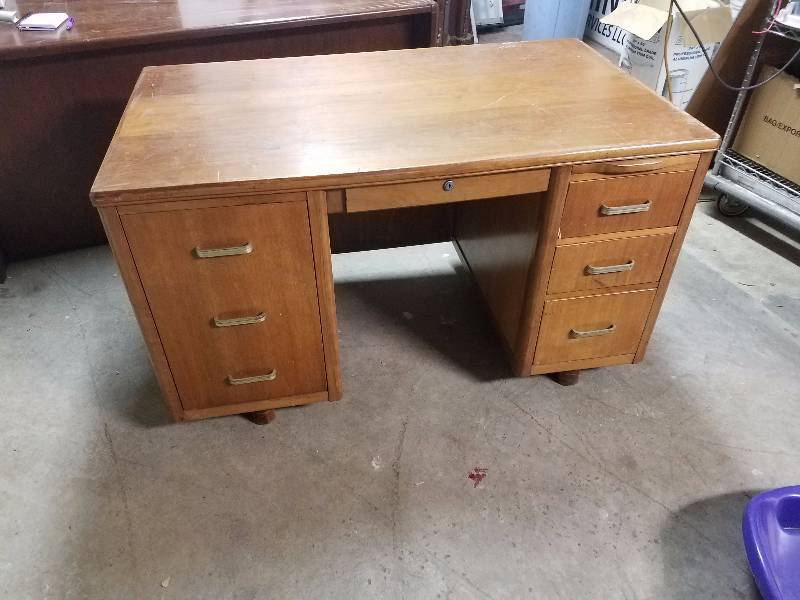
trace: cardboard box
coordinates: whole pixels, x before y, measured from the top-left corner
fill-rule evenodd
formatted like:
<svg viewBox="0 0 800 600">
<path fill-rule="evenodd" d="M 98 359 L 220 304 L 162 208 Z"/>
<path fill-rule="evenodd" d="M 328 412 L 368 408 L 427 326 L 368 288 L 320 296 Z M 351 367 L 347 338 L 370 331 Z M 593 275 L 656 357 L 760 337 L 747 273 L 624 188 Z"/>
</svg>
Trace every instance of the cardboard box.
<svg viewBox="0 0 800 600">
<path fill-rule="evenodd" d="M 615 25 L 608 24 L 601 22 L 602 18 L 618 8 L 618 4 L 627 0 L 591 0 L 585 28 L 584 37 L 592 40 L 607 48 L 611 49 L 618 54 L 622 51 L 625 40 L 628 34 L 625 30 Z M 639 0 L 631 0 L 635 3 Z"/>
<path fill-rule="evenodd" d="M 615 11 L 602 18 L 601 22 L 617 26 L 631 34 L 626 36 L 620 56 L 620 67 L 658 93 L 671 96 L 673 104 L 681 108 L 685 108 L 708 67 L 697 39 L 679 14 L 670 16 L 670 0 L 641 0 L 637 3 L 621 3 Z M 720 41 L 724 38 L 732 23 L 730 7 L 718 0 L 682 0 L 681 5 L 705 45 L 706 52 L 712 57 Z M 670 82 L 667 87 L 667 69 L 664 63 L 664 35 L 669 30 L 667 44 L 668 62 Z"/>
<path fill-rule="evenodd" d="M 786 73 L 782 73 L 765 85 L 753 91 L 744 116 L 740 124 L 733 148 L 737 152 L 753 160 L 770 169 L 779 175 L 800 185 L 800 80 Z M 763 81 L 776 72 L 774 67 L 765 66 L 762 70 L 759 81 Z"/>
</svg>

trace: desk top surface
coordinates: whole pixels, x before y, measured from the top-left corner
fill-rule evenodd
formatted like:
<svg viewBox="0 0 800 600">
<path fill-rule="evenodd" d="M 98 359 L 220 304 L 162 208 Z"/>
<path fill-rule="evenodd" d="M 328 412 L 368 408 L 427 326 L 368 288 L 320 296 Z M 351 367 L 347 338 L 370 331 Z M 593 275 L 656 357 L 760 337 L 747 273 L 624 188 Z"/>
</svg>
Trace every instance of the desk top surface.
<svg viewBox="0 0 800 600">
<path fill-rule="evenodd" d="M 92 188 L 92 198 L 97 205 L 139 201 L 145 197 L 227 194 L 264 191 L 334 188 L 357 184 L 454 175 L 637 156 L 712 150 L 718 146 L 717 134 L 641 85 L 578 40 L 559 40 L 188 65 L 145 68 Z"/>
<path fill-rule="evenodd" d="M 75 18 L 75 27 L 68 31 L 63 27 L 55 32 L 19 31 L 7 23 L 0 23 L 0 61 L 51 54 L 127 46 L 137 44 L 215 36 L 302 26 L 322 22 L 336 22 L 433 11 L 433 0 L 148 0 L 7 0 L 5 10 L 16 10 L 21 14 L 32 12 L 66 12 Z"/>
</svg>

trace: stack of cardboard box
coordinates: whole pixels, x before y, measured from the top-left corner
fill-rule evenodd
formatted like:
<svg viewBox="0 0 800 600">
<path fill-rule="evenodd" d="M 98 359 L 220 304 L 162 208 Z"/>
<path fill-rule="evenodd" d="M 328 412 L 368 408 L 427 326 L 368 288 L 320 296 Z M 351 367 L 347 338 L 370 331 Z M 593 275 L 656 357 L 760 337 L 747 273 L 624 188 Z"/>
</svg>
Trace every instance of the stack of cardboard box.
<svg viewBox="0 0 800 600">
<path fill-rule="evenodd" d="M 758 88 L 752 93 L 747 109 L 737 133 L 733 149 L 739 153 L 755 161 L 800 186 L 800 79 L 786 73 L 781 73 L 762 87 Z M 765 66 L 761 71 L 759 81 L 764 81 L 776 72 L 776 67 Z"/>
<path fill-rule="evenodd" d="M 669 97 L 676 106 L 685 108 L 708 66 L 698 41 L 682 17 L 671 9 L 670 0 L 639 0 L 633 1 L 593 0 L 587 24 L 587 36 L 620 53 L 620 66 L 649 87 Z M 713 55 L 720 41 L 724 38 L 732 23 L 731 6 L 718 0 L 681 0 L 681 6 L 699 35 L 709 56 Z M 664 38 L 667 34 L 667 60 L 665 65 L 664 55 L 665 45 Z"/>
</svg>

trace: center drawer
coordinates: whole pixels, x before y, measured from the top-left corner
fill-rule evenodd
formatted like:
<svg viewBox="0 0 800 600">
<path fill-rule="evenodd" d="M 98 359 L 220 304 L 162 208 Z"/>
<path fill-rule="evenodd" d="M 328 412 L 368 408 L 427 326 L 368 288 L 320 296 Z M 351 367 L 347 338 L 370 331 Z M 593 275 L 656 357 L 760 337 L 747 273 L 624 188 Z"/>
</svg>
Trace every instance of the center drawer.
<svg viewBox="0 0 800 600">
<path fill-rule="evenodd" d="M 616 177 L 584 181 L 574 181 L 570 183 L 561 222 L 561 238 L 569 238 L 604 233 L 672 226 L 677 225 L 694 175 L 694 171 L 686 171 L 626 177 Z"/>
<path fill-rule="evenodd" d="M 544 191 L 548 188 L 550 169 L 533 170 L 494 174 L 456 177 L 424 181 L 352 188 L 346 189 L 346 211 L 350 213 L 366 211 L 439 204 L 536 193 Z"/>
<path fill-rule="evenodd" d="M 122 216 L 123 224 L 184 410 L 193 410 L 319 392 L 327 389 L 317 293 L 307 207 L 305 200 L 231 207 L 130 214 Z"/>
</svg>

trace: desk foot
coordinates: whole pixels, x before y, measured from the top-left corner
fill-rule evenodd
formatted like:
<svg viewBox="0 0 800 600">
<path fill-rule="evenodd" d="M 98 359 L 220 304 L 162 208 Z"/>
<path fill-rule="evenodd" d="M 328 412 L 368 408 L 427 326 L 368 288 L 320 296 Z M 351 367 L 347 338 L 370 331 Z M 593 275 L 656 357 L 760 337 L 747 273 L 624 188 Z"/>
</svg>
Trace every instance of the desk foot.
<svg viewBox="0 0 800 600">
<path fill-rule="evenodd" d="M 276 413 L 274 409 L 267 410 L 259 411 L 249 413 L 245 413 L 242 415 L 252 422 L 258 425 L 266 425 L 274 421 L 276 417 Z"/>
<path fill-rule="evenodd" d="M 577 384 L 579 380 L 581 371 L 579 370 L 570 370 L 553 373 L 551 376 L 558 383 L 563 386 L 571 386 Z"/>
</svg>

